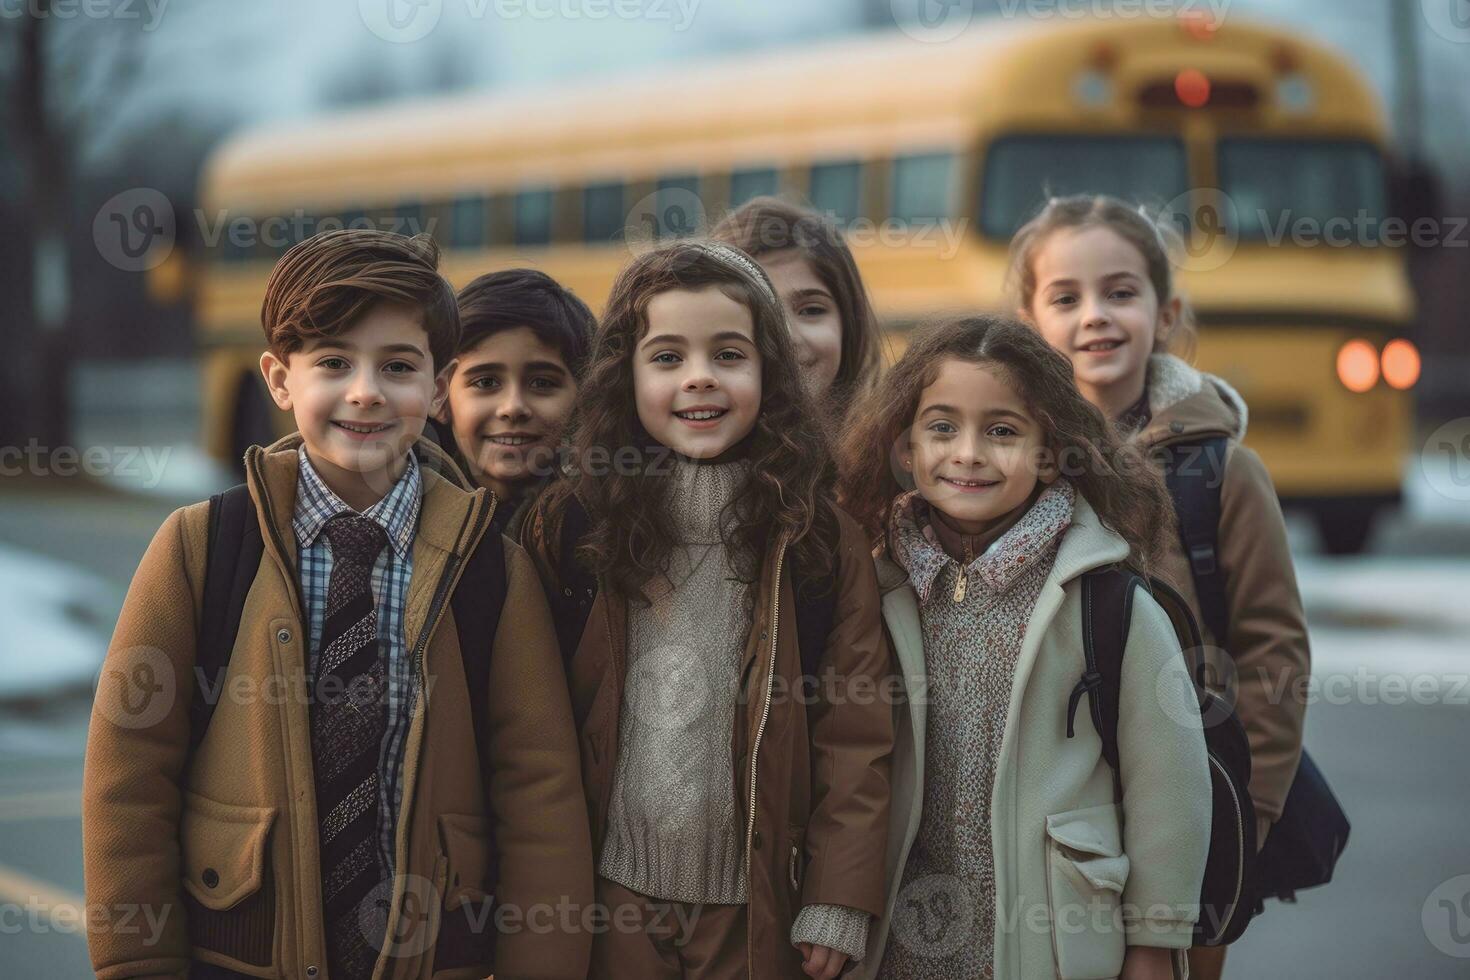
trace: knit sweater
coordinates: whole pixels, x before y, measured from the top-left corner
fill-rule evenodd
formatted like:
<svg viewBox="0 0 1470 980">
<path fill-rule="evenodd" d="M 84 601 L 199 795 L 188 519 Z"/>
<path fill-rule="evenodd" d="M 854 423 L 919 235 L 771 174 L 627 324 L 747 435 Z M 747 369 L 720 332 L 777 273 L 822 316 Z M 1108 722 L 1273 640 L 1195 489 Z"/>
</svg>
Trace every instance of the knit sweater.
<svg viewBox="0 0 1470 980">
<path fill-rule="evenodd" d="M 745 903 L 741 830 L 732 777 L 731 743 L 750 585 L 738 581 L 720 532 L 721 513 L 743 482 L 747 468 L 744 462 L 703 464 L 685 461 L 676 464 L 669 480 L 667 506 L 680 539 L 672 549 L 666 573 L 646 588 L 651 604 L 630 603 L 628 618 L 628 662 L 617 761 L 599 873 L 645 896 L 694 903 Z"/>
<path fill-rule="evenodd" d="M 725 509 L 747 477 L 748 463 L 741 461 L 715 463 L 678 460 L 670 477 L 667 504 L 679 535 L 665 574 L 647 589 L 651 604 L 630 603 L 628 625 L 628 664 L 617 763 L 598 873 L 646 896 L 693 903 L 739 904 L 747 901 L 743 844 L 730 752 L 744 640 L 749 630 L 750 584 L 740 582 L 722 536 L 722 522 L 732 519 Z M 834 904 L 803 907 L 792 926 L 791 941 L 825 945 L 859 960 L 864 954 L 870 915 Z"/>
<path fill-rule="evenodd" d="M 886 948 L 881 975 L 894 980 L 989 977 L 993 969 L 996 891 L 991 802 L 1016 665 L 1034 605 L 1050 571 L 1062 536 L 1071 521 L 1075 490 L 1065 479 L 1046 489 L 1024 515 L 965 567 L 944 551 L 928 504 L 915 493 L 907 494 L 894 509 L 893 557 L 907 571 L 919 601 L 929 698 L 922 814 L 917 835 L 902 873 L 901 894 L 926 894 L 940 879 L 951 883 L 943 890 L 965 898 L 948 909 L 925 909 L 940 920 L 918 923 L 918 931 L 900 930 Z M 943 938 L 913 948 L 902 941 L 904 934 Z"/>
</svg>

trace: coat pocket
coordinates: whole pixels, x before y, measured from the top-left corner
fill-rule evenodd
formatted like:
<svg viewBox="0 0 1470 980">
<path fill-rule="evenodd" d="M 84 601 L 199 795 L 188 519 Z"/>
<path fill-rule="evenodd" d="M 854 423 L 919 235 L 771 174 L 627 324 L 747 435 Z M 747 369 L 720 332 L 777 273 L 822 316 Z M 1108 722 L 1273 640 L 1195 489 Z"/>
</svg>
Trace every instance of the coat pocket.
<svg viewBox="0 0 1470 980">
<path fill-rule="evenodd" d="M 1122 853 L 1118 806 L 1110 803 L 1046 817 L 1047 888 L 1058 980 L 1104 980 L 1120 975 L 1126 950 L 1120 904 L 1130 867 L 1128 857 Z"/>
<path fill-rule="evenodd" d="M 202 961 L 248 970 L 253 976 L 280 977 L 276 945 L 277 897 L 268 844 L 277 809 L 224 804 L 186 791 L 180 830 L 183 894 L 191 945 L 195 956 Z"/>
<path fill-rule="evenodd" d="M 435 949 L 433 967 L 434 977 L 481 977 L 492 973 L 495 941 L 494 898 L 498 874 L 490 821 L 482 816 L 443 814 L 438 818 L 443 867 L 443 911 Z"/>
</svg>

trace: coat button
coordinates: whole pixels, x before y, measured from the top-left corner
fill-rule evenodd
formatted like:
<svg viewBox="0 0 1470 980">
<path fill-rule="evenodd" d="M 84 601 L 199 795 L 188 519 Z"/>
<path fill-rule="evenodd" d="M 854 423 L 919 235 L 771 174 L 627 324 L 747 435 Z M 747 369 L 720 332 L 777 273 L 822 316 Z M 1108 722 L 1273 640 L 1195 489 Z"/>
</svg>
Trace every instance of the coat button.
<svg viewBox="0 0 1470 980">
<path fill-rule="evenodd" d="M 752 847 L 755 851 L 761 849 L 762 845 L 762 834 L 758 831 L 754 831 L 752 838 Z"/>
<path fill-rule="evenodd" d="M 1169 427 L 1172 434 L 1179 434 L 1183 432 L 1185 427 L 1183 423 L 1179 421 L 1172 421 Z"/>
<path fill-rule="evenodd" d="M 289 629 L 282 628 L 276 633 L 277 640 L 282 644 L 286 644 L 290 642 L 291 638 L 291 633 Z"/>
<path fill-rule="evenodd" d="M 318 969 L 315 965 L 307 966 L 306 972 L 306 976 L 311 977 L 316 977 L 318 973 Z"/>
<path fill-rule="evenodd" d="M 217 886 L 219 882 L 219 876 L 216 870 L 212 868 L 206 868 L 202 874 L 202 880 L 206 887 L 213 888 Z"/>
</svg>

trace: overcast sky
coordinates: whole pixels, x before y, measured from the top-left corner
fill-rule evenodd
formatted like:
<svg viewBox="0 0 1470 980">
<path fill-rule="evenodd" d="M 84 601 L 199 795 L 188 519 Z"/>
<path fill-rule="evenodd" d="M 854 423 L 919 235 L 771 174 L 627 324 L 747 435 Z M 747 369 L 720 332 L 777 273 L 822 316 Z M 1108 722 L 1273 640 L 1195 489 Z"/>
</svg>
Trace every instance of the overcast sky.
<svg viewBox="0 0 1470 980">
<path fill-rule="evenodd" d="M 435 82 L 473 87 L 522 86 L 635 70 L 663 62 L 765 46 L 809 44 L 865 29 L 864 10 L 911 10 L 916 3 L 968 5 L 968 0 L 310 0 L 120 0 L 137 12 L 144 80 L 115 117 L 116 127 L 164 105 L 178 105 L 204 117 L 249 122 L 317 113 L 342 94 L 367 82 L 388 93 L 421 91 Z M 1389 2 L 1403 2 L 1423 10 L 1419 17 L 1429 141 L 1434 157 L 1461 173 L 1470 172 L 1470 23 L 1458 31 L 1447 11 L 1466 0 L 1131 0 L 1209 9 L 1287 23 L 1339 46 L 1368 73 L 1385 97 L 1391 97 L 1393 80 Z M 1085 9 L 1123 0 L 980 0 L 981 4 L 1004 9 Z M 106 139 L 93 165 L 106 167 Z M 1432 24 L 1437 5 L 1445 8 L 1444 17 Z M 390 3 L 401 17 L 389 21 Z"/>
</svg>

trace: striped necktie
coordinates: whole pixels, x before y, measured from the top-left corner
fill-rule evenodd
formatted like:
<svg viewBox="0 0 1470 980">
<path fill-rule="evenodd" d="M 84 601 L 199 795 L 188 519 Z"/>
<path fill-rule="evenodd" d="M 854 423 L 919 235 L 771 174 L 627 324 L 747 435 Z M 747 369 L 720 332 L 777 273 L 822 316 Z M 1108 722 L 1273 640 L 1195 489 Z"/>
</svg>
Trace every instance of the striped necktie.
<svg viewBox="0 0 1470 980">
<path fill-rule="evenodd" d="M 372 519 L 344 512 L 331 519 L 323 530 L 331 542 L 332 562 L 310 716 L 329 973 L 333 980 L 352 980 L 371 976 L 383 937 L 369 932 L 387 917 L 363 906 L 367 900 L 384 900 L 379 887 L 386 877 L 378 853 L 380 747 L 387 725 L 387 662 L 377 638 L 378 619 L 371 584 L 372 567 L 387 541 L 383 528 Z"/>
</svg>

